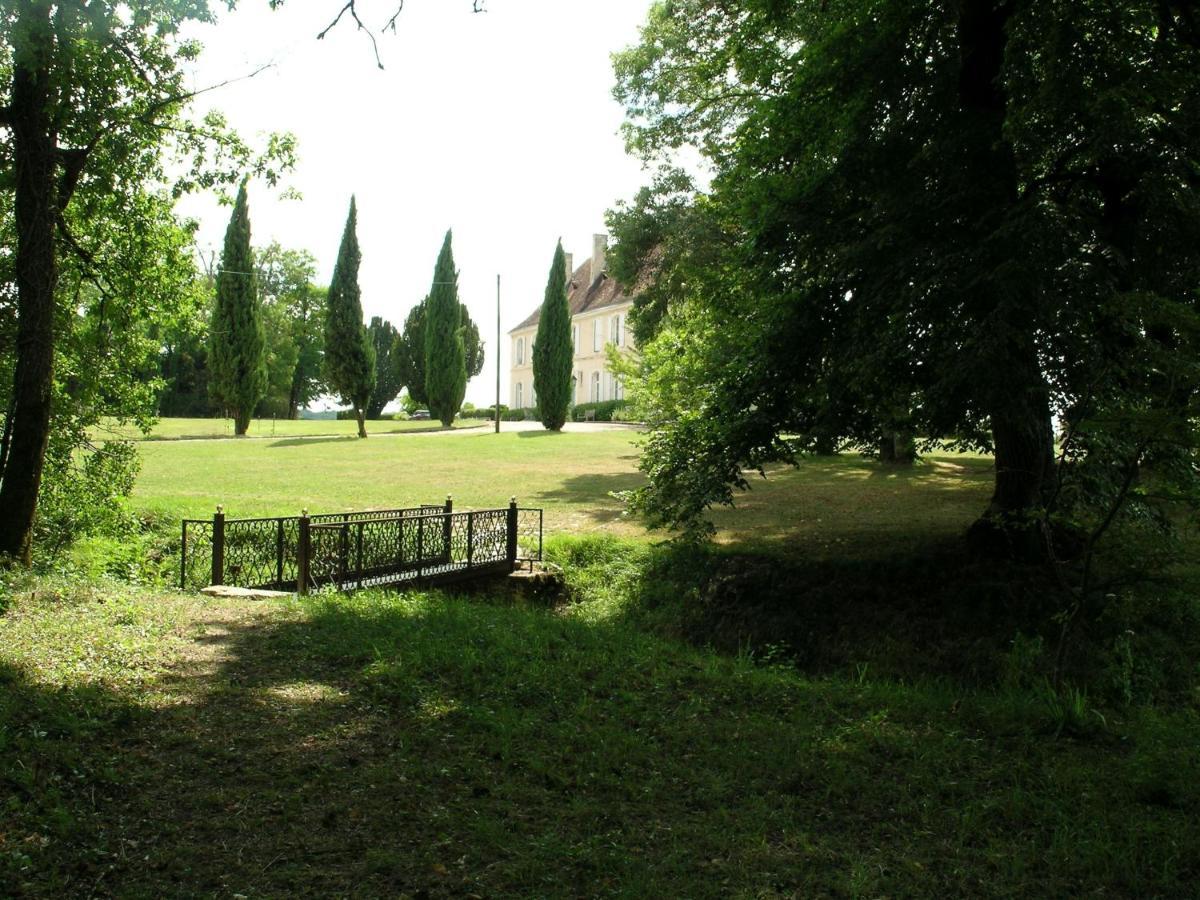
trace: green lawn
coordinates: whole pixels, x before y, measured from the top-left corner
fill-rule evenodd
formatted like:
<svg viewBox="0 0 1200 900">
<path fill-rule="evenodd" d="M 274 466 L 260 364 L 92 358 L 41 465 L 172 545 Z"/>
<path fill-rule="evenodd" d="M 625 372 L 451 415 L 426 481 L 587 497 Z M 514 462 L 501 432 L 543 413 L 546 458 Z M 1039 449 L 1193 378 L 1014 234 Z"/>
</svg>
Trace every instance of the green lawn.
<svg viewBox="0 0 1200 900">
<path fill-rule="evenodd" d="M 991 462 L 967 456 L 934 455 L 911 469 L 893 469 L 847 455 L 776 470 L 716 517 L 724 549 L 654 546 L 609 493 L 641 484 L 631 432 L 491 434 L 483 431 L 444 435 L 143 443 L 137 505 L 204 516 L 219 502 L 233 515 L 408 505 L 454 493 L 460 507 L 520 502 L 546 507 L 551 531 L 599 535 L 551 540 L 549 555 L 565 569 L 569 593 L 549 609 L 492 589 L 466 597 L 443 593 L 332 595 L 267 602 L 210 600 L 77 579 L 37 578 L 13 587 L 0 629 L 0 896 L 435 897 L 1190 896 L 1200 875 L 1200 721 L 1195 700 L 1195 596 L 1144 594 L 1112 604 L 1079 660 L 1096 691 L 1057 694 L 1044 687 L 1055 600 L 1038 574 L 968 558 L 954 540 L 986 503 Z"/>
<path fill-rule="evenodd" d="M 94 430 L 97 439 L 116 438 L 137 441 L 192 440 L 222 438 L 234 438 L 232 419 L 192 418 L 163 418 L 158 420 L 148 436 L 134 425 L 120 425 L 111 422 L 103 423 Z M 317 420 L 255 419 L 251 423 L 245 440 L 324 436 L 357 436 L 357 422 L 348 420 Z M 367 422 L 368 434 L 392 434 L 408 432 L 423 432 L 444 430 L 439 422 L 426 420 L 381 420 Z M 488 424 L 479 420 L 460 419 L 453 424 L 452 428 L 467 428 L 478 427 Z"/>
<path fill-rule="evenodd" d="M 304 507 L 313 512 L 399 507 L 440 501 L 450 492 L 461 509 L 503 506 L 514 494 L 522 505 L 544 507 L 549 532 L 584 533 L 603 531 L 634 538 L 646 535 L 640 524 L 623 516 L 623 504 L 612 494 L 641 486 L 636 433 L 624 430 L 556 434 L 539 431 L 495 433 L 482 429 L 451 435 L 417 435 L 361 441 L 352 437 L 248 441 L 148 442 L 138 447 L 144 465 L 135 490 L 135 503 L 177 516 L 208 516 L 221 503 L 229 516 L 295 515 Z M 805 460 L 799 468 L 777 467 L 765 481 L 753 475 L 751 492 L 738 496 L 736 509 L 718 509 L 712 514 L 724 540 L 786 550 L 801 540 L 811 555 L 838 555 L 852 546 L 869 555 L 878 552 L 885 536 L 892 549 L 960 533 L 986 505 L 991 476 L 991 460 L 963 455 L 936 455 L 909 469 L 886 467 L 853 455 Z"/>
<path fill-rule="evenodd" d="M 211 601 L 42 583 L 0 619 L 0 781 L 0 896 L 445 896 L 622 897 L 1187 896 L 1200 876 L 1200 772 L 1196 713 L 1132 708 L 1100 717 L 1067 712 L 1034 693 L 969 691 L 946 683 L 897 683 L 863 670 L 826 678 L 688 647 L 622 624 L 618 603 L 593 598 L 553 611 L 437 594 L 364 595 L 281 602 Z"/>
</svg>

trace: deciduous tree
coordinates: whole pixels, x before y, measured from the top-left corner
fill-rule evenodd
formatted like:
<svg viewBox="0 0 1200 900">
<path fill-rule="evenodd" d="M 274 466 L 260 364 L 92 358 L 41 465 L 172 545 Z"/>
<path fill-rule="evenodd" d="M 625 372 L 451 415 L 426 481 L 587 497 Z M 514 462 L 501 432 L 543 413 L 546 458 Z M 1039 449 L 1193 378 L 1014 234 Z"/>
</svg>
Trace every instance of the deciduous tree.
<svg viewBox="0 0 1200 900">
<path fill-rule="evenodd" d="M 109 309 L 114 294 L 111 280 L 127 281 L 106 263 L 133 249 L 138 206 L 154 199 L 156 186 L 171 182 L 179 190 L 230 182 L 237 167 L 249 165 L 249 149 L 228 132 L 215 113 L 203 123 L 189 123 L 180 115 L 195 91 L 186 88 L 177 61 L 194 57 L 200 47 L 178 35 L 184 21 L 210 18 L 206 5 L 153 0 L 135 5 L 104 2 L 81 4 L 33 0 L 0 5 L 0 35 L 11 54 L 0 61 L 0 84 L 6 99 L 0 109 L 0 156 L 11 161 L 13 178 L 2 185 L 14 218 L 12 287 L 17 331 L 0 458 L 0 554 L 28 561 L 33 523 L 53 414 L 57 298 L 69 309 L 70 299 L 58 291 L 64 258 L 77 259 L 84 278 L 96 287 L 102 309 Z M 107 245 L 88 232 L 124 203 L 127 230 Z M 170 140 L 194 163 L 181 175 L 164 172 L 161 152 Z M 273 159 L 286 161 L 293 149 L 287 140 L 275 140 L 270 148 Z M 255 170 L 272 178 L 277 170 L 269 162 Z M 215 140 L 223 152 L 210 155 Z"/>
<path fill-rule="evenodd" d="M 1149 437 L 1165 457 L 1192 445 L 1200 249 L 1200 37 L 1187 4 L 1146 0 L 1120 4 L 1019 0 L 958 4 L 786 4 L 757 0 L 734 7 L 711 0 L 678 0 L 654 6 L 640 43 L 617 57 L 618 93 L 629 109 L 629 145 L 652 160 L 688 143 L 714 166 L 712 188 L 687 200 L 687 244 L 660 227 L 667 250 L 660 275 L 673 285 L 655 339 L 645 347 L 654 431 L 642 459 L 652 484 L 640 499 L 661 522 L 697 523 L 710 503 L 729 502 L 745 471 L 835 438 L 874 447 L 898 398 L 914 431 L 990 451 L 997 459 L 992 500 L 972 532 L 982 546 L 1040 555 L 1047 545 L 1039 523 L 1062 483 L 1055 466 L 1051 416 L 1081 424 L 1091 455 L 1121 472 L 1141 437 Z"/>
<path fill-rule="evenodd" d="M 400 334 L 390 322 L 377 316 L 372 318 L 368 326 L 368 331 L 375 355 L 375 384 L 367 405 L 367 418 L 378 419 L 381 415 L 384 407 L 398 396 L 403 384 L 399 379 L 399 368 L 394 354 L 398 351 Z"/>
</svg>

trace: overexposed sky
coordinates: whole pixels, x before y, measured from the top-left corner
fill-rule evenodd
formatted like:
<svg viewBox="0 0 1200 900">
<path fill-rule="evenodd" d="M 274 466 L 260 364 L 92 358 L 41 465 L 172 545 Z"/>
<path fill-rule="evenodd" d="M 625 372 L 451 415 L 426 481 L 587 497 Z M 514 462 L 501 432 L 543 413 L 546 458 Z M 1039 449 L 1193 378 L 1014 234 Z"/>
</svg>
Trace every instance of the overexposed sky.
<svg viewBox="0 0 1200 900">
<path fill-rule="evenodd" d="M 591 234 L 604 231 L 603 212 L 648 180 L 637 161 L 625 155 L 618 131 L 623 111 L 613 99 L 610 54 L 634 42 L 652 0 L 487 0 L 485 13 L 472 14 L 470 0 L 408 0 L 397 20 L 397 34 L 375 34 L 385 69 L 377 69 L 369 40 L 347 17 L 321 42 L 314 38 L 341 6 L 340 0 L 291 0 L 274 13 L 264 0 L 243 0 L 236 13 L 221 12 L 218 26 L 193 29 L 206 48 L 191 77 L 197 87 L 239 76 L 271 61 L 273 68 L 200 97 L 196 111 L 217 108 L 249 140 L 274 131 L 290 131 L 298 137 L 299 165 L 285 180 L 303 199 L 281 200 L 280 191 L 252 183 L 250 201 L 253 243 L 308 249 L 319 260 L 319 281 L 329 282 L 351 194 L 357 196 L 364 315 L 381 315 L 400 328 L 409 309 L 427 293 L 445 229 L 453 228 L 460 295 L 486 337 L 485 371 L 468 385 L 467 400 L 485 406 L 494 396 L 496 274 L 500 274 L 503 333 L 540 305 L 556 239 L 580 262 L 591 252 Z M 212 195 L 184 198 L 178 211 L 199 221 L 201 248 L 219 248 L 230 213 Z M 377 33 L 399 0 L 358 0 L 360 15 Z M 501 340 L 502 397 L 508 397 L 508 339 Z"/>
</svg>

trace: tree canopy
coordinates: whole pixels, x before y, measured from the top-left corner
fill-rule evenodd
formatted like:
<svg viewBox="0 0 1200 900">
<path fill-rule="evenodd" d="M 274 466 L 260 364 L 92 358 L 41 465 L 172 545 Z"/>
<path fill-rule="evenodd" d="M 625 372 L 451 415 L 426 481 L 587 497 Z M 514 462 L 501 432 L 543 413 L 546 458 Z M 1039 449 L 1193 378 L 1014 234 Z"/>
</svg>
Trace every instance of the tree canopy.
<svg viewBox="0 0 1200 900">
<path fill-rule="evenodd" d="M 0 554 L 28 560 L 35 511 L 57 399 L 54 392 L 56 354 L 65 348 L 53 324 L 59 313 L 81 308 L 74 294 L 93 293 L 113 356 L 120 356 L 120 343 L 145 339 L 146 330 L 119 330 L 110 326 L 116 307 L 138 320 L 150 315 L 161 323 L 170 316 L 152 305 L 160 295 L 152 283 L 169 277 L 164 268 L 180 260 L 173 252 L 157 260 L 142 247 L 174 229 L 169 200 L 185 190 L 235 182 L 239 168 L 273 179 L 290 161 L 294 148 L 288 138 L 272 138 L 259 161 L 214 112 L 198 123 L 185 119 L 184 110 L 196 91 L 187 87 L 178 63 L 196 57 L 200 45 L 179 35 L 184 22 L 210 18 L 206 4 L 168 2 L 62 4 L 33 0 L 0 6 L 0 146 L 0 158 L 9 162 L 9 177 L 0 182 L 6 217 L 11 217 L 13 258 L 7 298 L 16 331 L 0 453 Z M 145 415 L 153 409 L 153 378 L 146 379 Z M 73 278 L 76 271 L 88 287 L 78 287 Z"/>
<path fill-rule="evenodd" d="M 399 376 L 399 369 L 395 356 L 399 343 L 400 334 L 391 323 L 375 315 L 369 322 L 368 332 L 375 354 L 375 384 L 367 405 L 367 417 L 374 419 L 379 418 L 385 406 L 398 395 L 403 386 Z"/>
<path fill-rule="evenodd" d="M 898 420 L 922 435 L 991 451 L 996 457 L 995 494 L 975 533 L 1012 539 L 1013 525 L 1064 500 L 1051 428 L 1055 419 L 1070 431 L 1063 472 L 1124 472 L 1152 456 L 1181 476 L 1195 421 L 1197 294 L 1200 283 L 1200 36 L 1184 4 L 1151 2 L 896 4 L 855 0 L 817 5 L 752 0 L 735 8 L 712 0 L 676 0 L 655 4 L 638 45 L 617 56 L 618 96 L 628 108 L 627 142 L 648 160 L 665 160 L 681 146 L 698 149 L 713 170 L 708 191 L 679 190 L 687 180 L 673 173 L 612 219 L 618 242 L 635 247 L 629 267 L 655 262 L 659 290 L 646 292 L 635 317 L 645 356 L 644 412 L 657 427 L 642 460 L 652 482 L 639 501 L 659 522 L 696 525 L 710 503 L 728 502 L 753 468 L 837 441 L 871 449 Z"/>
</svg>

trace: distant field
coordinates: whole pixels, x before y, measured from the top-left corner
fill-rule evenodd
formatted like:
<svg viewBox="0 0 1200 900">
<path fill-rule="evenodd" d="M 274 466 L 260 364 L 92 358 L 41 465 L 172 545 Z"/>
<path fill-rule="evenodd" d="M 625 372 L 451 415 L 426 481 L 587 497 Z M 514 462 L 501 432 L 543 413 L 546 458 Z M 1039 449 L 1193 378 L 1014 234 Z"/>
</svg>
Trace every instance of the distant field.
<svg viewBox="0 0 1200 900">
<path fill-rule="evenodd" d="M 501 506 L 513 495 L 524 505 L 545 507 L 547 531 L 581 533 L 604 531 L 632 537 L 647 537 L 644 527 L 623 515 L 623 504 L 613 493 L 634 489 L 645 482 L 637 467 L 637 435 L 628 431 L 556 434 L 538 431 L 495 433 L 481 429 L 452 435 L 416 435 L 361 441 L 351 436 L 240 441 L 146 442 L 139 447 L 144 466 L 135 491 L 135 502 L 179 516 L 208 516 L 219 502 L 230 516 L 297 514 L 302 507 L 316 512 L 405 506 L 440 501 L 450 492 L 461 509 Z M 991 460 L 950 454 L 930 457 L 911 469 L 894 469 L 851 455 L 805 461 L 798 470 L 780 466 L 765 480 L 752 477 L 753 490 L 738 497 L 737 507 L 713 512 L 722 540 L 783 548 L 802 541 L 807 555 L 842 554 L 853 544 L 859 554 L 873 554 L 884 537 L 889 548 L 961 532 L 986 506 L 991 477 Z"/>
<path fill-rule="evenodd" d="M 232 420 L 209 418 L 164 418 L 159 420 L 148 436 L 132 425 L 101 424 L 95 431 L 99 438 L 118 438 L 136 441 L 199 439 L 234 437 Z M 246 439 L 319 436 L 357 436 L 357 423 L 349 420 L 320 420 L 254 419 L 248 431 Z M 427 420 L 415 421 L 380 420 L 367 422 L 367 434 L 386 434 L 390 433 L 444 430 L 439 422 Z M 481 420 L 459 420 L 454 423 L 453 428 L 470 428 L 488 424 Z"/>
</svg>

